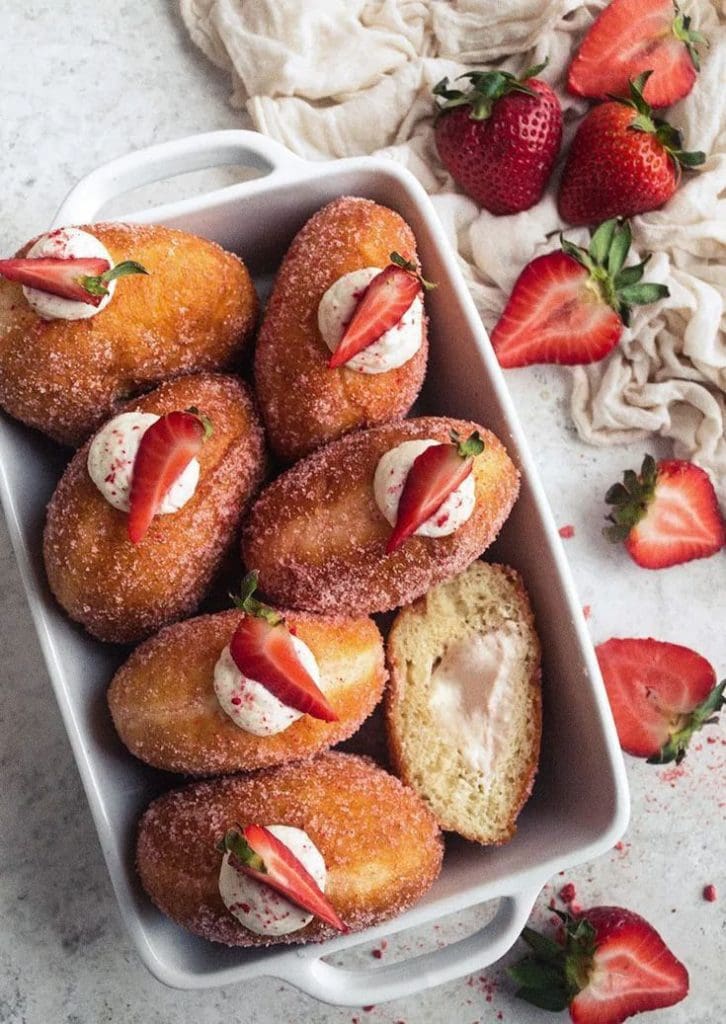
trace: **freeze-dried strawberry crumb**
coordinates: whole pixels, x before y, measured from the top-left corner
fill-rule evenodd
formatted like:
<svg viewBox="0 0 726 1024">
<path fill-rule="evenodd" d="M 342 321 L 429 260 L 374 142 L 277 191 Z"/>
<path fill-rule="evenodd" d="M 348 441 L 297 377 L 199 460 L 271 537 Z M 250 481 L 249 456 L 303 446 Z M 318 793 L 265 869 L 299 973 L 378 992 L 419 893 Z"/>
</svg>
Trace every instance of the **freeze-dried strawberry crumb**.
<svg viewBox="0 0 726 1024">
<path fill-rule="evenodd" d="M 573 883 L 568 883 L 563 886 L 559 893 L 559 897 L 564 903 L 568 904 L 572 903 L 576 896 L 576 891 Z"/>
<path fill-rule="evenodd" d="M 584 618 L 587 620 L 591 617 L 591 607 L 588 603 L 588 605 L 584 605 L 582 609 Z"/>
<path fill-rule="evenodd" d="M 704 887 L 703 892 L 703 897 L 705 901 L 711 902 L 715 902 L 717 899 L 717 892 L 716 888 L 713 884 L 709 884 Z"/>
<path fill-rule="evenodd" d="M 559 528 L 559 534 L 561 538 L 566 539 L 571 539 L 575 534 L 575 530 L 574 525 L 568 524 Z"/>
</svg>

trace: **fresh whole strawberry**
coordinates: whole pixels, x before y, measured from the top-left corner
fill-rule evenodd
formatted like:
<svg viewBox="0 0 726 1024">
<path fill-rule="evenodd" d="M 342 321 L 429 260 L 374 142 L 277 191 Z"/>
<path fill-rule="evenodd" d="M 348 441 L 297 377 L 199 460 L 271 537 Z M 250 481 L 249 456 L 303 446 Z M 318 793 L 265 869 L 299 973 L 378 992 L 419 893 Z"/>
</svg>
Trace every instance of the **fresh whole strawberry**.
<svg viewBox="0 0 726 1024">
<path fill-rule="evenodd" d="M 491 335 L 491 340 L 501 367 L 509 368 L 539 363 L 582 364 L 602 359 L 616 346 L 629 319 L 631 305 L 654 302 L 670 294 L 665 285 L 640 281 L 649 256 L 635 266 L 624 267 L 631 241 L 630 225 L 613 219 L 603 223 L 593 234 L 587 251 L 562 238 L 562 249 L 536 258 L 526 266 L 518 278 L 505 308 Z"/>
<path fill-rule="evenodd" d="M 230 642 L 230 653 L 236 666 L 245 677 L 261 684 L 286 706 L 325 721 L 338 721 L 338 716 L 301 661 L 293 643 L 292 636 L 281 614 L 253 597 L 257 584 L 257 573 L 248 573 L 242 583 L 241 596 L 234 601 L 245 613 Z"/>
<path fill-rule="evenodd" d="M 313 878 L 292 851 L 264 826 L 251 824 L 242 829 L 238 828 L 228 829 L 218 847 L 221 852 L 228 853 L 231 866 L 236 870 L 271 887 L 299 906 L 315 915 L 341 932 L 349 930 Z"/>
<path fill-rule="evenodd" d="M 680 763 L 684 757 L 692 735 L 705 725 L 717 721 L 717 712 L 723 707 L 726 679 L 717 687 L 715 671 L 708 661 L 695 651 L 683 646 L 647 638 L 613 638 L 597 647 L 596 651 L 622 748 L 630 755 L 647 758 L 649 763 Z"/>
<path fill-rule="evenodd" d="M 654 70 L 643 91 L 644 98 L 653 107 L 666 107 L 685 97 L 692 89 L 700 66 L 697 44 L 705 44 L 706 40 L 700 33 L 690 28 L 690 18 L 682 14 L 673 0 L 612 0 L 601 13 L 588 31 L 568 71 L 568 89 L 576 95 L 603 100 L 615 95 L 628 97 L 628 82 L 650 68 Z"/>
<path fill-rule="evenodd" d="M 713 555 L 721 550 L 726 542 L 726 529 L 711 480 L 703 469 L 686 460 L 667 460 L 656 463 L 652 456 L 645 456 L 639 475 L 633 470 L 625 471 L 622 483 L 616 483 L 606 493 L 605 502 L 613 507 L 608 518 L 612 524 L 603 531 L 612 542 L 623 541 L 632 559 L 643 568 L 658 569 Z"/>
<path fill-rule="evenodd" d="M 386 553 L 390 554 L 403 544 L 419 527 L 435 514 L 452 492 L 463 483 L 472 471 L 474 458 L 484 450 L 484 444 L 477 430 L 463 443 L 457 433 L 452 431 L 452 441 L 430 446 L 415 459 L 407 475 L 399 501 L 396 523 L 387 543 Z"/>
<path fill-rule="evenodd" d="M 73 301 L 78 301 L 98 307 L 108 291 L 108 284 L 116 278 L 133 274 L 148 274 L 145 268 L 135 261 L 124 261 L 111 268 L 107 260 L 98 258 L 75 258 L 34 257 L 0 260 L 0 276 L 29 287 Z"/>
<path fill-rule="evenodd" d="M 561 943 L 546 937 L 529 928 L 523 929 L 522 938 L 533 950 L 529 956 L 509 969 L 509 974 L 519 986 L 517 995 L 538 1007 L 557 1012 L 569 1007 L 570 1018 L 577 1024 L 618 1024 L 639 1013 L 674 1005 L 685 998 L 689 990 L 689 977 L 686 968 L 670 951 L 657 931 L 637 913 L 618 907 L 603 906 L 589 909 L 575 916 L 558 912 L 563 922 L 563 937 Z"/>
<path fill-rule="evenodd" d="M 186 411 L 175 411 L 162 416 L 144 432 L 133 465 L 129 503 L 129 511 L 127 528 L 129 538 L 135 545 L 143 539 L 157 511 L 169 489 L 199 452 L 205 440 L 212 432 L 211 422 L 194 409 Z"/>
<path fill-rule="evenodd" d="M 440 158 L 458 185 L 484 208 L 497 215 L 517 213 L 535 205 L 542 196 L 560 148 L 562 133 L 562 113 L 559 101 L 549 85 L 535 77 L 546 65 L 542 64 L 526 70 L 520 79 L 505 71 L 470 72 L 460 77 L 469 79 L 471 87 L 467 92 L 451 89 L 446 78 L 435 86 L 433 93 L 444 100 L 438 111 L 435 127 L 435 140 Z"/>
<path fill-rule="evenodd" d="M 368 347 L 399 322 L 419 294 L 434 287 L 432 283 L 424 280 L 418 272 L 416 265 L 394 252 L 390 254 L 391 263 L 372 279 L 360 298 L 337 347 L 328 364 L 329 368 L 341 367 L 357 354 Z"/>
<path fill-rule="evenodd" d="M 643 98 L 643 89 L 652 73 L 646 71 L 630 84 L 630 99 L 617 99 L 597 105 L 583 119 L 572 141 L 559 186 L 558 207 L 561 217 L 572 224 L 594 224 L 615 216 L 627 217 L 659 208 L 673 196 L 680 182 L 683 167 L 692 168 L 704 163 L 705 153 L 683 151 L 680 133 L 666 122 L 653 116 L 650 106 Z"/>
</svg>

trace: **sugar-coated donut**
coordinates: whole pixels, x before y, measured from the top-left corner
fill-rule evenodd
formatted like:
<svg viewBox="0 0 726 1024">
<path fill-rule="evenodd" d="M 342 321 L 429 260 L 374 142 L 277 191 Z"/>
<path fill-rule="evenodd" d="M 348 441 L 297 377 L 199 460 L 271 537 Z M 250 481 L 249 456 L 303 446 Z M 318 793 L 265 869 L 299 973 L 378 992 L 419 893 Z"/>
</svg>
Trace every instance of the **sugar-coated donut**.
<svg viewBox="0 0 726 1024">
<path fill-rule="evenodd" d="M 275 735 L 260 736 L 242 729 L 227 715 L 214 694 L 214 668 L 244 613 L 234 610 L 171 625 L 138 647 L 114 677 L 107 696 L 115 728 L 131 753 L 148 763 L 164 770 L 202 775 L 246 771 L 312 756 L 352 735 L 381 698 L 386 677 L 382 639 L 372 619 L 325 619 L 305 613 L 284 613 L 285 621 L 296 637 L 308 646 L 317 660 L 326 695 L 339 718 L 337 722 L 326 722 L 306 714 Z"/>
<path fill-rule="evenodd" d="M 235 535 L 247 502 L 259 484 L 264 470 L 263 436 L 248 389 L 235 377 L 207 373 L 177 378 L 129 404 L 126 409 L 159 415 L 196 406 L 212 421 L 213 432 L 199 453 L 200 475 L 194 495 L 177 513 L 155 516 L 142 542 L 133 545 L 128 537 L 128 516 L 108 502 L 88 475 L 87 458 L 92 439 L 78 451 L 66 469 L 49 503 L 43 549 L 50 588 L 67 614 L 100 640 L 128 643 L 142 639 L 167 624 L 195 612 Z"/>
<path fill-rule="evenodd" d="M 101 223 L 82 227 L 105 245 L 114 263 L 131 260 L 141 263 L 149 273 L 118 280 L 110 304 L 88 320 L 44 320 L 29 305 L 19 284 L 0 278 L 0 404 L 9 414 L 61 442 L 75 446 L 83 442 L 121 403 L 171 377 L 196 371 L 231 368 L 249 340 L 256 321 L 258 302 L 251 278 L 243 262 L 214 243 L 182 231 L 156 225 Z M 33 242 L 20 249 L 18 256 L 26 256 Z"/>
<path fill-rule="evenodd" d="M 247 567 L 258 571 L 260 590 L 278 604 L 323 613 L 355 615 L 389 610 L 414 600 L 435 583 L 461 572 L 492 543 L 518 495 L 519 475 L 498 437 L 475 423 L 442 417 L 421 417 L 351 434 L 320 449 L 285 472 L 263 491 L 252 507 L 243 532 L 243 559 Z M 473 470 L 476 498 L 473 513 L 452 535 L 438 537 L 413 536 L 389 556 L 384 552 L 392 529 L 374 500 L 373 481 L 377 464 L 384 454 L 405 441 L 419 439 L 449 441 L 451 429 L 464 438 L 477 429 L 484 441 L 484 452 L 475 459 Z"/>
<path fill-rule="evenodd" d="M 159 909 L 185 928 L 203 938 L 233 946 L 269 945 L 276 942 L 295 943 L 325 940 L 339 933 L 317 918 L 298 931 L 274 938 L 249 931 L 228 911 L 219 893 L 218 880 L 222 855 L 215 846 L 229 827 L 284 824 L 305 830 L 323 856 L 327 870 L 325 894 L 349 929 L 356 932 L 401 913 L 422 897 L 439 873 L 444 846 L 434 818 L 418 795 L 366 758 L 331 751 L 313 760 L 267 769 L 249 776 L 234 776 L 193 784 L 156 799 L 141 818 L 137 846 L 137 865 L 143 887 Z"/>
<path fill-rule="evenodd" d="M 393 250 L 413 262 L 417 261 L 415 239 L 410 228 L 396 212 L 364 198 L 343 197 L 328 204 L 309 220 L 295 238 L 280 267 L 258 337 L 255 356 L 255 387 L 272 450 L 285 461 L 297 459 L 350 431 L 397 419 L 406 414 L 418 395 L 425 374 L 428 349 L 425 316 L 421 322 L 421 344 L 416 353 L 400 367 L 375 374 L 361 373 L 344 366 L 333 370 L 327 366 L 331 355 L 318 327 L 318 306 L 327 289 L 343 275 L 368 267 L 386 267 Z"/>
</svg>

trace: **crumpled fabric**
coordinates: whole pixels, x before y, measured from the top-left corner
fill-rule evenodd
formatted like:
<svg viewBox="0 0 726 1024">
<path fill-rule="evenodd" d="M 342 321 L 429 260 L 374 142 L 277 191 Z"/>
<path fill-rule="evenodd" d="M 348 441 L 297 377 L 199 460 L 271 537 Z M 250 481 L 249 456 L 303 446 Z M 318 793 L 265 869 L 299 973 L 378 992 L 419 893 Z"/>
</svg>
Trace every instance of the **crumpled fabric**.
<svg viewBox="0 0 726 1024">
<path fill-rule="evenodd" d="M 560 229 L 582 245 L 588 232 L 567 227 L 558 217 L 555 201 L 557 171 L 544 199 L 533 210 L 496 218 L 460 192 L 438 160 L 433 139 L 431 87 L 445 75 L 452 79 L 470 68 L 496 65 L 515 72 L 549 59 L 543 77 L 557 90 L 565 115 L 565 147 L 588 104 L 565 91 L 566 68 L 583 35 L 607 0 L 308 0 L 180 0 L 181 14 L 195 44 L 232 78 L 232 104 L 247 109 L 255 127 L 309 160 L 378 153 L 404 164 L 426 188 L 454 247 L 486 328 L 492 328 L 522 267 L 535 256 L 557 247 Z M 695 89 L 666 115 L 684 133 L 685 148 L 705 150 L 709 157 L 701 171 L 685 174 L 682 187 L 664 209 L 633 218 L 634 262 L 647 250 L 653 253 L 645 279 L 667 283 L 671 296 L 648 307 L 637 307 L 617 349 L 602 362 L 574 369 L 570 409 L 580 437 L 595 445 L 631 442 L 655 433 L 673 440 L 675 456 L 692 459 L 708 470 L 726 501 L 726 71 L 726 4 L 695 0 L 681 5 L 711 41 Z"/>
</svg>

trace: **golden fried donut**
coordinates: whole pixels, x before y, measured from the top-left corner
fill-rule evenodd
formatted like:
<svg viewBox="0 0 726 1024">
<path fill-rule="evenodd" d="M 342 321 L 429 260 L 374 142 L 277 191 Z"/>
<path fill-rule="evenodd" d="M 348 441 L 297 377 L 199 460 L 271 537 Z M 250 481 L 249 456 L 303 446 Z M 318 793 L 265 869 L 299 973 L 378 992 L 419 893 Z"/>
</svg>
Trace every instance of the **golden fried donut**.
<svg viewBox="0 0 726 1024">
<path fill-rule="evenodd" d="M 235 776 L 194 784 L 169 793 L 153 802 L 141 819 L 137 845 L 137 865 L 143 887 L 160 910 L 190 931 L 206 939 L 234 946 L 245 946 L 320 941 L 339 934 L 316 917 L 301 930 L 273 938 L 248 931 L 225 907 L 217 886 L 222 855 L 215 847 L 227 828 L 255 823 L 265 825 L 283 824 L 304 829 L 324 856 L 327 872 L 325 894 L 349 928 L 356 932 L 403 912 L 424 895 L 439 873 L 443 850 L 439 828 L 420 797 L 367 758 L 330 751 L 313 760 L 264 770 L 249 776 Z"/>
<path fill-rule="evenodd" d="M 435 583 L 461 572 L 490 545 L 507 517 L 518 494 L 519 475 L 498 437 L 475 423 L 442 417 L 422 417 L 351 434 L 313 453 L 278 477 L 257 499 L 244 526 L 242 551 L 246 566 L 259 572 L 259 589 L 276 603 L 322 613 L 356 615 L 389 610 L 412 601 Z M 453 429 L 464 438 L 477 429 L 485 443 L 484 452 L 475 459 L 473 470 L 477 500 L 471 517 L 451 535 L 437 538 L 413 536 L 389 556 L 384 552 L 391 528 L 374 501 L 373 478 L 379 459 L 388 451 L 406 440 L 429 439 L 447 442 Z"/>
<path fill-rule="evenodd" d="M 241 260 L 212 242 L 181 231 L 155 225 L 101 223 L 81 228 L 104 243 L 115 263 L 134 259 L 147 269 L 148 275 L 121 279 L 108 306 L 88 320 L 44 320 L 28 305 L 20 285 L 0 278 L 0 405 L 12 416 L 66 444 L 79 445 L 110 415 L 120 402 L 171 377 L 190 372 L 231 367 L 250 338 L 256 320 L 258 300 L 248 272 Z M 31 241 L 17 253 L 22 258 L 32 246 Z"/>
<path fill-rule="evenodd" d="M 348 368 L 328 369 L 331 353 L 322 338 L 318 325 L 318 306 L 326 290 L 342 275 L 368 267 L 385 267 L 393 250 L 413 261 L 417 261 L 414 233 L 397 213 L 368 199 L 345 197 L 332 202 L 313 216 L 296 236 L 280 267 L 258 337 L 255 355 L 255 387 L 271 448 L 281 458 L 289 462 L 352 430 L 394 420 L 404 416 L 417 397 L 425 374 L 428 348 L 425 319 L 422 325 L 422 344 L 414 356 L 401 367 L 376 374 L 359 373 Z"/>
<path fill-rule="evenodd" d="M 215 665 L 244 613 L 234 610 L 174 624 L 138 647 L 113 678 L 107 697 L 117 733 L 133 755 L 160 769 L 191 774 L 217 774 L 251 770 L 311 756 L 353 734 L 381 698 L 386 677 L 381 635 L 371 619 L 324 619 L 305 613 L 284 613 L 287 625 L 311 650 L 318 663 L 326 695 L 340 720 L 328 723 L 305 714 L 282 732 L 267 736 L 258 736 L 237 726 L 217 702 L 213 682 Z"/>
<path fill-rule="evenodd" d="M 50 588 L 68 615 L 101 640 L 129 643 L 142 639 L 167 624 L 194 612 L 235 536 L 246 503 L 261 481 L 265 463 L 262 432 L 247 388 L 235 377 L 213 374 L 199 374 L 174 379 L 127 405 L 126 410 L 161 414 L 196 406 L 212 421 L 213 433 L 199 452 L 200 479 L 193 497 L 177 513 L 155 516 L 144 539 L 136 546 L 127 538 L 127 515 L 110 505 L 88 475 L 87 455 L 91 440 L 77 452 L 66 469 L 49 503 L 43 549 Z"/>
</svg>

